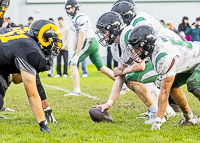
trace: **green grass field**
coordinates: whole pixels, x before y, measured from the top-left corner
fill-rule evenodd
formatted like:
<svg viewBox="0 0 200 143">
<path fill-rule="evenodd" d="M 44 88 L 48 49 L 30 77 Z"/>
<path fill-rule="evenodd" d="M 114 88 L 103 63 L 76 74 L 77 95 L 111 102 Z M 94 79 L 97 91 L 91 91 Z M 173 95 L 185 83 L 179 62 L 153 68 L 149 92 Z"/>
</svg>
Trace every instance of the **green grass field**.
<svg viewBox="0 0 200 143">
<path fill-rule="evenodd" d="M 52 132 L 51 134 L 43 133 L 39 130 L 39 126 L 34 117 L 31 111 L 29 103 L 27 99 L 23 84 L 15 85 L 12 83 L 6 94 L 4 106 L 17 110 L 14 112 L 0 112 L 0 116 L 5 116 L 9 118 L 8 120 L 0 120 L 0 142 L 42 142 L 54 142 L 58 143 L 63 142 L 92 142 L 94 143 L 99 142 L 108 143 L 141 142 L 169 142 L 167 143 L 176 142 L 200 142 L 200 126 L 180 126 L 176 124 L 182 119 L 181 115 L 169 118 L 168 122 L 163 124 L 160 130 L 150 131 L 151 125 L 145 125 L 143 119 L 136 119 L 140 113 L 145 112 L 147 109 L 133 92 L 129 91 L 126 95 L 120 95 L 109 111 L 114 119 L 114 123 L 95 123 L 91 120 L 88 112 L 91 106 L 97 104 L 101 104 L 107 102 L 112 86 L 113 82 L 104 75 L 97 71 L 94 66 L 88 66 L 89 74 L 89 78 L 81 78 L 81 86 L 82 92 L 87 93 L 100 99 L 89 98 L 86 96 L 72 96 L 64 97 L 65 91 L 61 89 L 69 90 L 73 90 L 73 85 L 71 77 L 65 78 L 59 78 L 47 77 L 46 73 L 41 73 L 41 79 L 43 84 L 58 87 L 60 88 L 59 90 L 45 86 L 45 90 L 47 94 L 49 102 L 53 111 L 54 115 L 58 122 L 57 124 L 49 123 L 48 126 Z M 200 107 L 199 101 L 194 96 L 187 92 L 186 92 L 190 105 L 194 113 L 198 116 L 200 115 L 199 111 Z M 183 86 L 184 91 L 186 91 L 186 86 Z"/>
</svg>

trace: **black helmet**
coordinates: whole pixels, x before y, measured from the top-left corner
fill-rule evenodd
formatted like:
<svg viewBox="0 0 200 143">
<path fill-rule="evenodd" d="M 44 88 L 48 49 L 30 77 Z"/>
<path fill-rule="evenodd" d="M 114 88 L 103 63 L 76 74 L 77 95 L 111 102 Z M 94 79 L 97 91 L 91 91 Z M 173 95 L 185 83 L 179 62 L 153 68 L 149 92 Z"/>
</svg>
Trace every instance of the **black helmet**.
<svg viewBox="0 0 200 143">
<path fill-rule="evenodd" d="M 113 5 L 114 5 L 120 2 L 125 2 L 123 1 L 128 2 L 135 6 L 135 4 L 133 0 L 116 0 Z"/>
<path fill-rule="evenodd" d="M 135 5 L 132 5 L 131 3 L 124 1 L 122 2 L 120 2 L 114 5 L 111 10 L 112 11 L 116 12 L 120 14 L 125 24 L 126 23 L 128 26 L 132 20 L 135 16 L 136 14 L 136 10 L 137 10 Z"/>
<path fill-rule="evenodd" d="M 4 5 L 5 8 L 8 8 L 10 3 L 10 0 L 0 0 L 1 9 Z M 5 9 L 4 11 L 6 11 Z"/>
<path fill-rule="evenodd" d="M 56 56 L 57 56 L 59 52 L 62 47 L 62 41 L 60 39 L 61 35 L 60 31 L 59 31 L 57 26 L 52 22 L 48 20 L 37 20 L 31 24 L 27 33 L 40 45 L 40 47 L 44 54 L 48 59 L 52 59 Z"/>
<path fill-rule="evenodd" d="M 75 0 L 67 0 L 65 3 L 65 9 L 67 14 L 71 16 L 75 16 L 78 10 L 79 10 L 79 6 L 80 6 L 78 2 Z M 73 13 L 68 12 L 68 9 L 72 7 L 75 7 L 75 12 Z"/>
<path fill-rule="evenodd" d="M 131 53 L 132 53 L 133 58 L 137 63 L 138 61 L 138 55 L 142 60 L 145 59 L 148 55 L 149 53 L 153 52 L 154 46 L 155 48 L 155 44 L 156 38 L 154 36 L 154 31 L 152 27 L 151 26 L 143 25 L 142 25 L 135 28 L 129 33 L 128 40 L 129 45 L 128 48 Z M 139 52 L 135 52 L 134 50 L 140 47 L 141 47 L 142 47 L 142 50 Z"/>
<path fill-rule="evenodd" d="M 118 34 L 119 35 L 120 35 L 122 28 L 123 30 L 124 23 L 120 15 L 121 14 L 119 14 L 115 12 L 108 12 L 104 14 L 98 19 L 96 26 L 97 30 L 96 33 L 99 37 L 100 38 L 99 43 L 103 46 L 105 47 L 112 44 L 116 38 Z M 108 31 L 107 35 L 102 37 L 102 34 L 106 31 L 104 30 L 108 30 Z M 108 39 L 110 40 L 105 41 L 105 39 L 109 38 Z"/>
</svg>

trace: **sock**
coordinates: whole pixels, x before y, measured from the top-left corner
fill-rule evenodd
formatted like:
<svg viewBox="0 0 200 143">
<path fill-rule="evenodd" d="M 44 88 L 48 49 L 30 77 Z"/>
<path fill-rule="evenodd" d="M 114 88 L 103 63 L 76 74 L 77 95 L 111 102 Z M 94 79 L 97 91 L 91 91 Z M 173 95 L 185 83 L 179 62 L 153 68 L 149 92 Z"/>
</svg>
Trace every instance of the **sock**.
<svg viewBox="0 0 200 143">
<path fill-rule="evenodd" d="M 78 93 L 82 93 L 81 92 L 80 88 L 74 88 L 74 91 Z"/>
<path fill-rule="evenodd" d="M 47 106 L 49 107 L 42 109 L 45 111 L 50 110 L 50 106 Z"/>
<path fill-rule="evenodd" d="M 155 105 L 154 105 L 149 108 L 148 108 L 151 113 L 154 113 L 158 111 L 158 107 L 156 103 Z"/>
</svg>

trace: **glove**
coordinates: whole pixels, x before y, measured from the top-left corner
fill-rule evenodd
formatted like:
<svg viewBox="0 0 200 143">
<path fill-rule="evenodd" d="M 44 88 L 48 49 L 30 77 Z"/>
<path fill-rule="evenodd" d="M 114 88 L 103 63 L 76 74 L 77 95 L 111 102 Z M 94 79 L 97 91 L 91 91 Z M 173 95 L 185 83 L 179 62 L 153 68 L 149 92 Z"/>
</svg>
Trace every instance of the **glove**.
<svg viewBox="0 0 200 143">
<path fill-rule="evenodd" d="M 47 122 L 57 123 L 57 122 L 54 116 L 53 115 L 51 108 L 50 110 L 43 111 L 45 112 L 45 116 L 47 120 Z"/>
<path fill-rule="evenodd" d="M 40 129 L 42 132 L 46 132 L 51 133 L 51 132 L 47 125 L 47 121 L 42 121 L 38 124 L 40 125 Z"/>
<path fill-rule="evenodd" d="M 162 124 L 161 119 L 160 117 L 156 117 L 156 118 L 153 123 L 151 129 L 151 130 L 158 129 L 160 130 L 160 128 Z"/>
<path fill-rule="evenodd" d="M 75 55 L 71 60 L 71 65 L 75 65 L 76 66 L 78 62 L 79 58 L 79 56 L 75 54 Z"/>
</svg>

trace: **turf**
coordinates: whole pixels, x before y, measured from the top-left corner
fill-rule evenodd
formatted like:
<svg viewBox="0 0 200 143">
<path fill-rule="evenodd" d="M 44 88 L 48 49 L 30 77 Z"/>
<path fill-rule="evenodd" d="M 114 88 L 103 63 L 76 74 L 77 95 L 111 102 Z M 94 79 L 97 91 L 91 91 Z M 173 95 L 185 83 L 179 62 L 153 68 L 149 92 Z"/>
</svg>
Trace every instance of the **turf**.
<svg viewBox="0 0 200 143">
<path fill-rule="evenodd" d="M 144 142 L 192 142 L 190 143 L 199 142 L 200 134 L 199 135 L 200 130 L 199 126 L 180 126 L 176 124 L 182 119 L 181 115 L 169 118 L 168 122 L 162 125 L 160 130 L 150 131 L 151 125 L 145 125 L 143 119 L 136 119 L 140 113 L 145 112 L 147 109 L 133 92 L 129 91 L 126 95 L 120 95 L 109 111 L 114 119 L 114 123 L 95 123 L 90 119 L 89 110 L 92 105 L 105 103 L 109 96 L 113 82 L 104 75 L 97 71 L 94 66 L 88 66 L 89 74 L 88 78 L 81 78 L 81 87 L 82 91 L 100 99 L 89 98 L 85 96 L 70 96 L 66 97 L 62 96 L 67 92 L 47 87 L 45 87 L 49 102 L 53 111 L 54 115 L 58 122 L 57 124 L 49 123 L 47 124 L 52 132 L 51 134 L 41 132 L 37 123 L 31 111 L 26 95 L 23 84 L 15 85 L 12 83 L 6 94 L 5 101 L 5 106 L 17 110 L 14 112 L 0 112 L 0 116 L 5 116 L 9 118 L 8 120 L 0 120 L 0 142 L 54 142 L 58 143 L 63 142 L 101 142 L 105 143 Z M 43 84 L 59 87 L 64 89 L 73 90 L 73 85 L 71 77 L 65 78 L 59 78 L 47 77 L 47 73 L 41 73 L 41 79 Z M 182 86 L 186 92 L 190 105 L 195 115 L 199 116 L 199 101 L 192 95 L 186 91 L 186 86 Z"/>
</svg>

